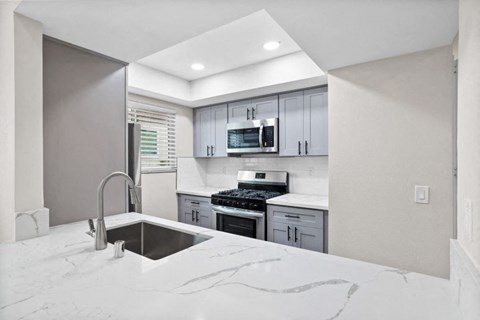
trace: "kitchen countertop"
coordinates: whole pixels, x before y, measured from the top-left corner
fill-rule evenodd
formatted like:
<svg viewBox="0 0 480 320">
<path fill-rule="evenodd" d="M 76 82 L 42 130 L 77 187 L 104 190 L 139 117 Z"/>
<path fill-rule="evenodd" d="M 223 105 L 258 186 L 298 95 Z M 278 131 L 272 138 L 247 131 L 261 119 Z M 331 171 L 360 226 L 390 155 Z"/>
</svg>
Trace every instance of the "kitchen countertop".
<svg viewBox="0 0 480 320">
<path fill-rule="evenodd" d="M 272 198 L 267 200 L 267 204 L 294 207 L 311 209 L 324 210 L 328 210 L 328 196 L 312 195 L 302 194 L 288 193 L 278 197 Z"/>
<path fill-rule="evenodd" d="M 94 240 L 84 233 L 88 228 L 86 221 L 52 227 L 49 235 L 15 243 L 0 244 L 0 319 L 240 319 L 365 319 L 372 320 L 457 319 L 457 311 L 449 281 L 415 273 L 233 235 L 140 214 L 129 213 L 106 217 L 107 228 L 143 221 L 213 237 L 197 245 L 160 260 L 155 261 L 127 251 L 122 259 L 113 259 L 113 246 L 109 244 L 107 250 L 95 251 L 93 247 Z"/>
<path fill-rule="evenodd" d="M 198 187 L 193 187 L 187 188 L 177 189 L 176 193 L 179 194 L 185 194 L 189 195 L 207 197 L 211 197 L 211 195 L 223 190 L 227 189 L 229 188 L 221 187 L 217 187 L 202 186 Z"/>
</svg>

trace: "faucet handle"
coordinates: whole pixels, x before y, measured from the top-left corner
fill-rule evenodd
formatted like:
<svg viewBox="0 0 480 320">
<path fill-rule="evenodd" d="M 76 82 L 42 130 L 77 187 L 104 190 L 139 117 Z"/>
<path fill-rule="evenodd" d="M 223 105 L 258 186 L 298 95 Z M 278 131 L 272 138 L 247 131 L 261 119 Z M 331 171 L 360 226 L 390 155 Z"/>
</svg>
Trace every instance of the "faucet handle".
<svg viewBox="0 0 480 320">
<path fill-rule="evenodd" d="M 89 231 L 85 233 L 91 236 L 91 237 L 95 237 L 95 232 L 96 232 L 93 221 L 92 219 L 88 219 L 88 223 L 89 225 L 90 231 Z"/>
</svg>

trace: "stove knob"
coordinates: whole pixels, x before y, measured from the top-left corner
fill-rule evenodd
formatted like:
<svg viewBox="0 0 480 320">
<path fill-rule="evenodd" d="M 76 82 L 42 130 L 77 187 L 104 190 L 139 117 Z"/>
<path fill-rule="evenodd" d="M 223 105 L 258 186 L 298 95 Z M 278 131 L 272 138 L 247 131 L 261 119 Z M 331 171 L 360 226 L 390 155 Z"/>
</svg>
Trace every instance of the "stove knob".
<svg viewBox="0 0 480 320">
<path fill-rule="evenodd" d="M 257 210 L 258 208 L 258 204 L 252 203 L 251 203 L 249 207 L 251 210 Z"/>
<path fill-rule="evenodd" d="M 227 200 L 223 203 L 227 206 L 231 206 L 232 202 L 231 200 Z"/>
<path fill-rule="evenodd" d="M 218 205 L 222 205 L 223 204 L 223 200 L 219 199 L 218 198 L 216 202 Z"/>
<path fill-rule="evenodd" d="M 248 209 L 248 203 L 244 202 L 242 202 L 240 206 L 241 208 L 245 208 Z"/>
</svg>

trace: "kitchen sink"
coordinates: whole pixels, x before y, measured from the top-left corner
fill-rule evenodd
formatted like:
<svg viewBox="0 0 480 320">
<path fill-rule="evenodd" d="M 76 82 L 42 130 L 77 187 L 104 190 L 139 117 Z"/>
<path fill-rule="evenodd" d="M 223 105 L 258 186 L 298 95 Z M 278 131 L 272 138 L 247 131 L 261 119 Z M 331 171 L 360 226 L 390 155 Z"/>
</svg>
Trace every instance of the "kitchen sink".
<svg viewBox="0 0 480 320">
<path fill-rule="evenodd" d="M 112 244 L 118 240 L 125 240 L 125 249 L 133 252 L 153 260 L 157 260 L 183 250 L 210 239 L 209 237 L 201 236 L 171 229 L 144 222 L 141 222 L 107 230 L 107 241 Z"/>
</svg>

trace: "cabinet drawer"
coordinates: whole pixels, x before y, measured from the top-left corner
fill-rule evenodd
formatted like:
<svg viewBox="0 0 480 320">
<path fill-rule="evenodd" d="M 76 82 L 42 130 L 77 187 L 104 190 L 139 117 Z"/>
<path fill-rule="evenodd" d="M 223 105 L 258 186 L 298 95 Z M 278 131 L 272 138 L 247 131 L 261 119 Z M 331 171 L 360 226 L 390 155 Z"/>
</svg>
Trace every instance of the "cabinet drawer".
<svg viewBox="0 0 480 320">
<path fill-rule="evenodd" d="M 272 205 L 268 205 L 267 211 L 268 222 L 290 223 L 294 223 L 298 225 L 302 225 L 310 227 L 323 228 L 324 212 L 320 210 L 305 209 L 289 207 Z"/>
<path fill-rule="evenodd" d="M 182 206 L 189 208 L 208 208 L 211 206 L 210 201 L 211 203 L 211 199 L 206 197 L 201 197 L 185 195 L 181 195 L 181 202 Z"/>
</svg>

